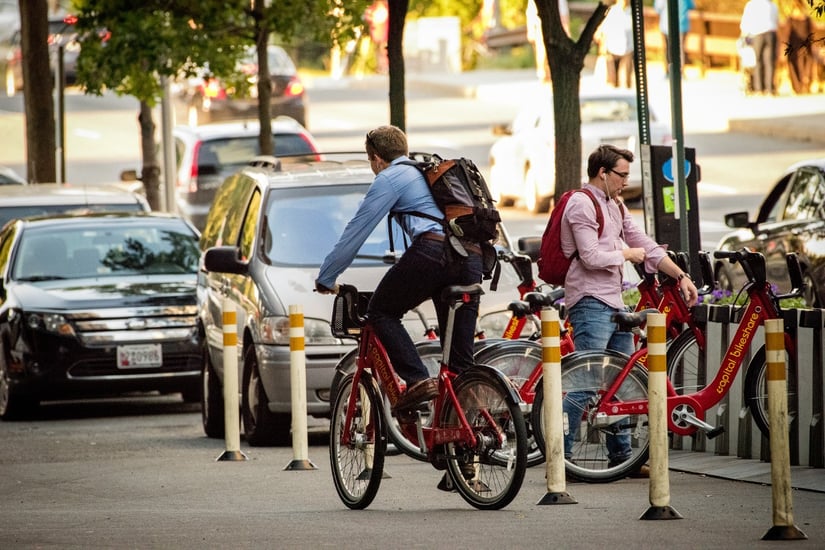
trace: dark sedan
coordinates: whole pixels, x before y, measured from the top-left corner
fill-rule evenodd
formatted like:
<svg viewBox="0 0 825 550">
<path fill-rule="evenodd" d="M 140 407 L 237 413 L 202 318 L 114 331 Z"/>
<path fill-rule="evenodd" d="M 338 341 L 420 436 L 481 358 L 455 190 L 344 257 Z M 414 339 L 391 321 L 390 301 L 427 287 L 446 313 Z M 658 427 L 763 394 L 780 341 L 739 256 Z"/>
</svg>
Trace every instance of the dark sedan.
<svg viewBox="0 0 825 550">
<path fill-rule="evenodd" d="M 199 258 L 198 235 L 191 225 L 175 215 L 122 213 L 20 219 L 6 225 L 0 233 L 0 415 L 4 419 L 24 417 L 34 411 L 41 400 L 109 396 L 138 391 L 181 392 L 185 401 L 197 401 L 200 397 L 201 338 L 196 327 L 197 304 L 196 291 Z"/>
<path fill-rule="evenodd" d="M 803 272 L 803 279 L 806 288 L 804 298 L 810 307 L 823 307 L 825 298 L 825 158 L 802 161 L 789 167 L 766 197 L 761 206 L 754 221 L 749 221 L 748 212 L 736 212 L 725 216 L 725 223 L 737 230 L 721 238 L 718 248 L 722 250 L 736 250 L 745 246 L 765 254 L 768 281 L 776 284 L 781 292 L 788 292 L 790 284 L 785 257 L 786 253 L 793 252 L 798 255 Z M 723 289 L 737 291 L 745 281 L 744 273 L 738 265 L 731 265 L 725 261 L 717 261 L 714 268 L 717 281 Z"/>
</svg>

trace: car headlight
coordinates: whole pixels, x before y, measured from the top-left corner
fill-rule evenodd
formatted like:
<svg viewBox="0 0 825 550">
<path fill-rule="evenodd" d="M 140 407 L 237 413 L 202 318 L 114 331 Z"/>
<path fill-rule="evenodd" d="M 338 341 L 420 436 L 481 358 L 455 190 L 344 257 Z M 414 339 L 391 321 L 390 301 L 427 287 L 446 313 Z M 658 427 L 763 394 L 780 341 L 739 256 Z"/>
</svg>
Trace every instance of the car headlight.
<svg viewBox="0 0 825 550">
<path fill-rule="evenodd" d="M 54 313 L 29 313 L 26 317 L 26 322 L 29 328 L 36 330 L 42 330 L 63 336 L 76 336 L 75 332 L 72 326 L 63 315 Z"/>
<path fill-rule="evenodd" d="M 261 332 L 263 343 L 277 345 L 289 345 L 290 333 L 290 325 L 288 316 L 275 316 L 264 318 L 262 322 L 262 328 Z M 304 335 L 305 345 L 335 345 L 340 343 L 340 340 L 332 336 L 331 328 L 328 322 L 321 320 L 309 318 L 304 318 Z"/>
</svg>

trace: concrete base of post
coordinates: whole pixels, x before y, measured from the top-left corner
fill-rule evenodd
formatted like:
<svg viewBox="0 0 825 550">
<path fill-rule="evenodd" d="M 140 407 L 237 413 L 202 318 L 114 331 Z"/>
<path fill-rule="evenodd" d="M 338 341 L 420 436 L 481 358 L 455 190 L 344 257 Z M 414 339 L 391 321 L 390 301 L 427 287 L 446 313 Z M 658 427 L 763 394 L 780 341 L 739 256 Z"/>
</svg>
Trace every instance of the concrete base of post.
<svg viewBox="0 0 825 550">
<path fill-rule="evenodd" d="M 317 468 L 310 460 L 306 459 L 293 459 L 283 470 L 316 470 Z"/>
<path fill-rule="evenodd" d="M 537 503 L 537 505 L 573 504 L 578 504 L 577 500 L 566 492 L 548 492 Z"/>
<path fill-rule="evenodd" d="M 762 538 L 762 540 L 801 540 L 809 538 L 795 526 L 773 526 Z"/>
<path fill-rule="evenodd" d="M 651 506 L 646 511 L 639 519 L 642 520 L 660 520 L 683 519 L 683 518 L 678 512 L 668 505 L 669 506 Z"/>
<path fill-rule="evenodd" d="M 248 458 L 243 452 L 238 450 L 234 451 L 225 450 L 220 456 L 216 458 L 216 461 L 244 461 L 248 459 Z"/>
</svg>

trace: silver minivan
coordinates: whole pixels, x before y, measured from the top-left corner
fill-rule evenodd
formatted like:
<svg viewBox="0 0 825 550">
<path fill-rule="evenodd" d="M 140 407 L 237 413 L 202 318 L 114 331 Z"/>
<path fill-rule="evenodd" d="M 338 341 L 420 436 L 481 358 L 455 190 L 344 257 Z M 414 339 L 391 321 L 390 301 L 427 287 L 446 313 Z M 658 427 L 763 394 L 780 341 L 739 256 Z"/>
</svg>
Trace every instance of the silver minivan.
<svg viewBox="0 0 825 550">
<path fill-rule="evenodd" d="M 314 282 L 323 259 L 337 241 L 374 178 L 366 160 L 330 161 L 280 165 L 274 158 L 272 164 L 259 161 L 227 179 L 217 191 L 201 237 L 200 246 L 204 253 L 199 282 L 199 315 L 205 334 L 202 413 L 204 430 L 209 437 L 224 437 L 222 384 L 222 306 L 227 299 L 237 312 L 239 382 L 242 420 L 246 439 L 250 445 L 287 444 L 290 440 L 291 414 L 289 329 L 289 306 L 300 305 L 304 316 L 306 367 L 306 398 L 308 414 L 315 417 L 329 417 L 330 387 L 338 361 L 355 346 L 352 341 L 334 338 L 329 327 L 334 297 L 314 292 Z M 373 290 L 394 259 L 390 251 L 387 224 L 380 223 L 364 244 L 352 265 L 338 280 L 365 290 Z M 510 264 L 503 264 L 499 290 L 482 298 L 479 326 L 496 325 L 490 332 L 500 331 L 500 323 L 510 315 L 506 305 L 517 297 L 518 276 Z M 427 328 L 415 311 L 404 322 L 414 339 L 422 339 Z M 422 306 L 424 322 L 436 324 L 431 303 Z M 403 238 L 394 236 L 396 252 L 403 252 Z M 508 246 L 506 232 L 502 231 L 501 246 Z"/>
</svg>

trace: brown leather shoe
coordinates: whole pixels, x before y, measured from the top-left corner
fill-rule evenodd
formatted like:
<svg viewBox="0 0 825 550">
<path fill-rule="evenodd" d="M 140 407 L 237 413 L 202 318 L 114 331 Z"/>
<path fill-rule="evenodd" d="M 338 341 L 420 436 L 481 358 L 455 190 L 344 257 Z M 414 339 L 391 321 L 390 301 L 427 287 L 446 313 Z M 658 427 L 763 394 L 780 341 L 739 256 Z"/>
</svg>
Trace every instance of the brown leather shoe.
<svg viewBox="0 0 825 550">
<path fill-rule="evenodd" d="M 414 383 L 402 394 L 393 409 L 393 412 L 405 411 L 414 408 L 420 403 L 431 400 L 438 395 L 438 381 L 434 378 L 428 378 Z"/>
<path fill-rule="evenodd" d="M 642 478 L 642 479 L 650 477 L 650 469 L 647 464 L 643 464 L 639 469 L 639 470 L 629 475 L 630 478 Z"/>
</svg>

